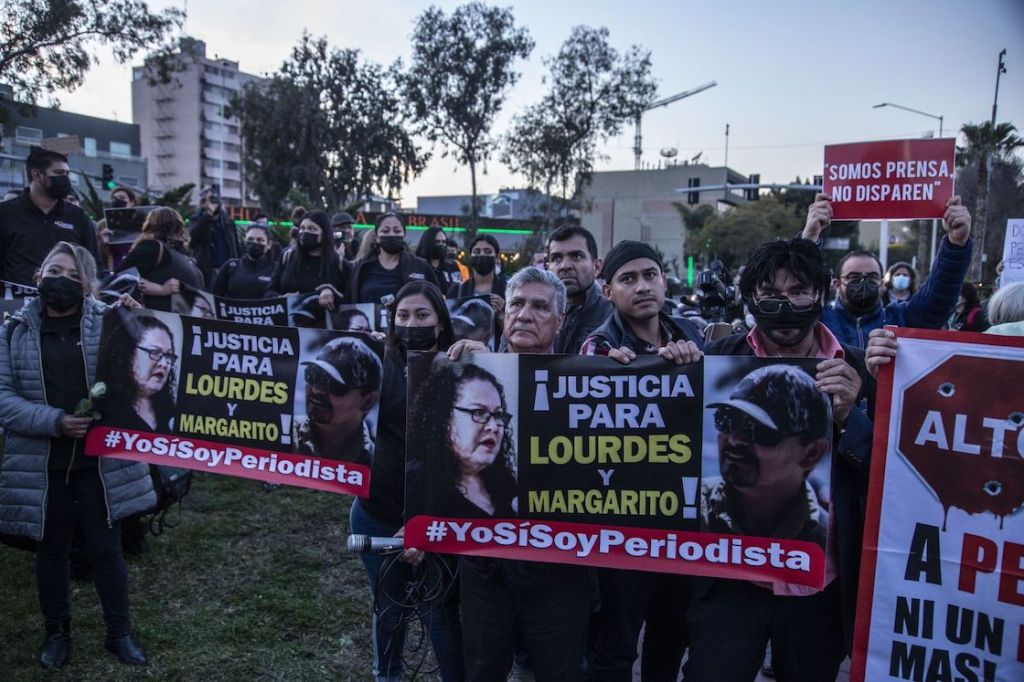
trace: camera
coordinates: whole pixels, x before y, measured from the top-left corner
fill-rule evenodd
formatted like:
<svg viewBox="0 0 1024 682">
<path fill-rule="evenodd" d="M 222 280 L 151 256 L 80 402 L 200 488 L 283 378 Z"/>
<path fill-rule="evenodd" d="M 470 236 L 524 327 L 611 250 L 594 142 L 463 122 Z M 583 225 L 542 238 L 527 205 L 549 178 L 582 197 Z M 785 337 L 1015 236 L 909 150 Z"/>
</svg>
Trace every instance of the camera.
<svg viewBox="0 0 1024 682">
<path fill-rule="evenodd" d="M 695 291 L 694 296 L 702 318 L 710 323 L 726 321 L 734 316 L 730 314 L 738 303 L 736 288 L 727 282 L 731 282 L 731 278 L 721 261 L 716 260 L 711 262 L 709 267 L 699 273 L 694 284 Z"/>
</svg>

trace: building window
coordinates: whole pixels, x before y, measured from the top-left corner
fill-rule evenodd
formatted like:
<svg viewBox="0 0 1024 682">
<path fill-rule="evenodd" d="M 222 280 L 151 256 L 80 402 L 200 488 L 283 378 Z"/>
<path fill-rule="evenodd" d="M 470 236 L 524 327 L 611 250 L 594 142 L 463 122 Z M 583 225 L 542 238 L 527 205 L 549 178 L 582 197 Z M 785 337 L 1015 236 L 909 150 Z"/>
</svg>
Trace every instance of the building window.
<svg viewBox="0 0 1024 682">
<path fill-rule="evenodd" d="M 229 161 L 225 161 L 225 168 L 228 170 L 239 170 L 240 166 L 239 162 Z"/>
<path fill-rule="evenodd" d="M 220 168 L 222 164 L 221 159 L 206 158 L 206 163 L 209 167 L 214 168 Z"/>
<path fill-rule="evenodd" d="M 33 145 L 38 145 L 41 141 L 43 136 L 41 129 L 24 126 L 17 126 L 15 132 L 16 142 L 20 144 Z"/>
<path fill-rule="evenodd" d="M 131 157 L 131 145 L 127 143 L 111 141 L 109 149 L 112 156 L 119 157 L 125 157 L 123 158 Z"/>
<path fill-rule="evenodd" d="M 223 180 L 223 185 L 225 188 L 229 188 L 233 189 L 240 188 L 241 185 L 239 181 L 228 179 Z"/>
<path fill-rule="evenodd" d="M 204 125 L 204 129 L 211 132 L 219 131 L 222 127 L 220 123 L 207 121 Z"/>
<path fill-rule="evenodd" d="M 95 138 L 88 137 L 84 137 L 82 141 L 83 149 L 84 154 L 89 157 L 95 157 L 97 152 L 97 146 Z"/>
<path fill-rule="evenodd" d="M 240 152 L 240 145 L 232 143 L 224 142 L 223 147 L 225 151 L 236 152 Z"/>
</svg>

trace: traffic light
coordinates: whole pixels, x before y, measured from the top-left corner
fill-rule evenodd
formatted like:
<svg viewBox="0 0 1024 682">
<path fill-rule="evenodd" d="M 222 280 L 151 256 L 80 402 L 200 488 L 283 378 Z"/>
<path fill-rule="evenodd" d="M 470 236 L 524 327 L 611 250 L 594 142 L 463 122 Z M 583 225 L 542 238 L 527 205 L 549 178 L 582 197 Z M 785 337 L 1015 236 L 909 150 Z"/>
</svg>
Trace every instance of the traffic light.
<svg viewBox="0 0 1024 682">
<path fill-rule="evenodd" d="M 746 199 L 749 201 L 757 201 L 759 197 L 759 189 L 755 187 L 746 190 Z M 760 174 L 751 174 L 748 179 L 749 184 L 756 185 L 760 184 Z"/>
<path fill-rule="evenodd" d="M 690 205 L 696 205 L 700 202 L 699 192 L 688 192 L 687 199 L 687 203 Z M 698 188 L 700 185 L 700 178 L 688 178 L 688 188 Z"/>
<path fill-rule="evenodd" d="M 107 190 L 113 190 L 116 186 L 114 179 L 114 168 L 109 164 L 102 164 L 102 186 Z"/>
</svg>

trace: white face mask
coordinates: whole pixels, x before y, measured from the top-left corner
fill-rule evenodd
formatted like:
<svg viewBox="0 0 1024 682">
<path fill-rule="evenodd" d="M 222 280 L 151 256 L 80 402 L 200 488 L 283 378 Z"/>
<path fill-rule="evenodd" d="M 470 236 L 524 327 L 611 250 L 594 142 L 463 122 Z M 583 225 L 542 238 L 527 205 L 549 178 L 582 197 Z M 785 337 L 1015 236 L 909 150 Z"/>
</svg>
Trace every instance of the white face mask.
<svg viewBox="0 0 1024 682">
<path fill-rule="evenodd" d="M 894 289 L 899 290 L 907 290 L 910 285 L 910 275 L 894 275 L 892 278 L 892 284 Z"/>
</svg>

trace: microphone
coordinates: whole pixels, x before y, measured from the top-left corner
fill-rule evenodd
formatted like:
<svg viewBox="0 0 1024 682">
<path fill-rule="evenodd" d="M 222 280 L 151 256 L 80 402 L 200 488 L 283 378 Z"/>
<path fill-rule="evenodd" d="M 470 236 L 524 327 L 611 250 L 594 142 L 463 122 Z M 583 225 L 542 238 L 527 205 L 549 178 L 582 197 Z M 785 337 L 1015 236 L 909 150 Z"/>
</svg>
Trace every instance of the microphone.
<svg viewBox="0 0 1024 682">
<path fill-rule="evenodd" d="M 352 534 L 347 539 L 347 551 L 350 553 L 379 553 L 397 551 L 401 551 L 404 547 L 403 537 L 375 537 L 367 535 L 357 534 Z"/>
</svg>

